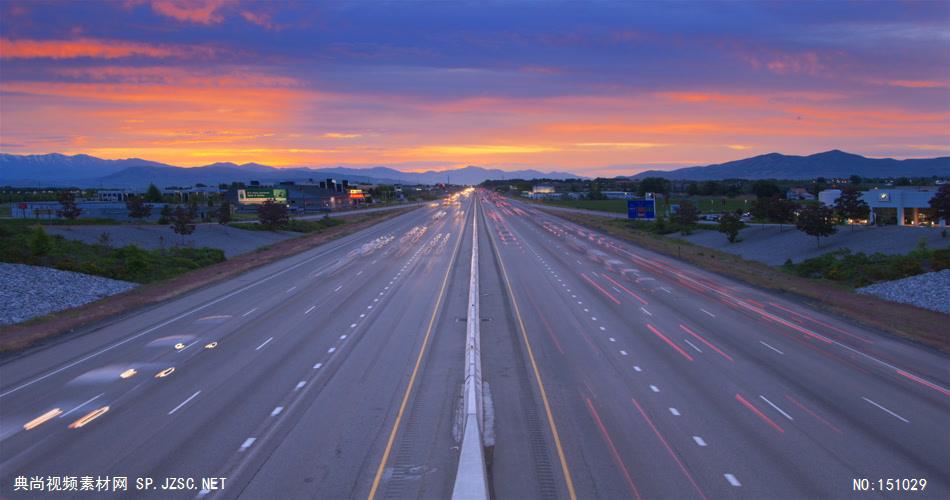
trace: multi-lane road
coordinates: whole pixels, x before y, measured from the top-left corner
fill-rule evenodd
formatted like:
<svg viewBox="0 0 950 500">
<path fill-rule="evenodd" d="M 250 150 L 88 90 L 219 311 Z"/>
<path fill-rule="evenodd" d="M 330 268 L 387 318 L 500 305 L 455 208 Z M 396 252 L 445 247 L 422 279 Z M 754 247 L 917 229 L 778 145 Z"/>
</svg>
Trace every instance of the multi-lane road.
<svg viewBox="0 0 950 500">
<path fill-rule="evenodd" d="M 487 451 L 491 495 L 497 498 L 791 498 L 893 496 L 945 498 L 950 494 L 950 391 L 947 356 L 825 315 L 789 299 L 751 288 L 587 230 L 527 206 L 477 190 L 451 203 L 424 207 L 336 241 L 150 309 L 139 311 L 10 359 L 0 365 L 0 497 L 49 497 L 48 487 L 68 487 L 54 496 L 90 496 L 114 478 L 128 478 L 128 496 L 235 498 L 446 498 L 451 496 L 459 458 L 467 310 L 473 233 L 478 239 L 481 356 L 488 429 L 495 445 Z M 183 490 L 135 489 L 146 479 L 186 478 Z M 894 484 L 924 492 L 855 492 L 855 484 L 877 489 Z M 223 489 L 202 490 L 201 478 L 224 478 Z M 45 491 L 21 491 L 40 480 Z"/>
</svg>

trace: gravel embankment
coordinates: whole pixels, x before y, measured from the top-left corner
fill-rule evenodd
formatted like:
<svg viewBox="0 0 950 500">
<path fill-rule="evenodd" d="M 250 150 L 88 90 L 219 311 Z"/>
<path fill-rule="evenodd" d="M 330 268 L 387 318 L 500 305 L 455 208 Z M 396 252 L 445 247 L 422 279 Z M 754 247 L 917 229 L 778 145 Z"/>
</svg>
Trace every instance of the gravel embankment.
<svg viewBox="0 0 950 500">
<path fill-rule="evenodd" d="M 134 288 L 137 284 L 73 272 L 20 264 L 0 263 L 0 282 L 5 283 L 0 292 L 0 325 L 19 323 L 35 317 L 78 306 Z"/>
<path fill-rule="evenodd" d="M 932 272 L 893 281 L 877 283 L 869 286 L 857 289 L 858 293 L 873 295 L 886 300 L 910 304 L 919 307 L 950 314 L 950 268 L 937 272 Z"/>
</svg>

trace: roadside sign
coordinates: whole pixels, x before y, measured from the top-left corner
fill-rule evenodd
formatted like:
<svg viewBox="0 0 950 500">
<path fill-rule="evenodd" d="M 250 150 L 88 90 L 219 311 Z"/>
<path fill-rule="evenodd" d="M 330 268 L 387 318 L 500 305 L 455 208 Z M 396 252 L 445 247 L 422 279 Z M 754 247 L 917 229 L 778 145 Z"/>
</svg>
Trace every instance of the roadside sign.
<svg viewBox="0 0 950 500">
<path fill-rule="evenodd" d="M 651 220 L 656 218 L 655 209 L 655 200 L 651 199 L 646 200 L 627 200 L 628 216 L 629 219 L 644 219 Z"/>
</svg>

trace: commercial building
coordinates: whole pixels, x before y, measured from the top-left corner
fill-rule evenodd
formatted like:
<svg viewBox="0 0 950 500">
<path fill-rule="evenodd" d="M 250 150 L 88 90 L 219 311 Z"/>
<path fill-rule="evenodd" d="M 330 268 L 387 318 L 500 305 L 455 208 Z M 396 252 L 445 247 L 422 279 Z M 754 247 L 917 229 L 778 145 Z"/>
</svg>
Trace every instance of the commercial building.
<svg viewBox="0 0 950 500">
<path fill-rule="evenodd" d="M 904 188 L 874 189 L 861 192 L 861 199 L 867 203 L 870 209 L 869 224 L 891 224 L 917 226 L 947 225 L 947 221 L 942 219 L 936 220 L 930 207 L 930 201 L 937 193 L 937 187 L 908 187 Z M 831 207 L 841 195 L 841 189 L 830 189 L 819 192 L 819 201 Z"/>
</svg>

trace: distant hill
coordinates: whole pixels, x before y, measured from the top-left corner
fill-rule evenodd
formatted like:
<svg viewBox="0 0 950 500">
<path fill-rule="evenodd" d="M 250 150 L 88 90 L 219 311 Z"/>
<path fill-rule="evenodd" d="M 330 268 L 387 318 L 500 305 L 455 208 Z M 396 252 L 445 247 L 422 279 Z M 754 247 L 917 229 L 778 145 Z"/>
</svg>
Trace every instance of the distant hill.
<svg viewBox="0 0 950 500">
<path fill-rule="evenodd" d="M 161 163 L 135 158 L 116 160 L 106 160 L 82 154 L 71 156 L 54 153 L 43 155 L 22 155 L 0 154 L 0 182 L 9 180 L 40 181 L 45 185 L 50 181 L 73 181 L 82 179 L 106 176 L 130 167 L 148 166 L 153 167 L 171 167 Z"/>
<path fill-rule="evenodd" d="M 682 168 L 669 171 L 649 170 L 630 177 L 632 179 L 641 179 L 645 177 L 661 177 L 672 180 L 717 180 L 734 178 L 747 179 L 810 179 L 818 177 L 847 177 L 854 174 L 864 177 L 897 177 L 902 176 L 913 177 L 950 176 L 950 157 L 898 160 L 889 158 L 881 159 L 869 158 L 836 150 L 805 156 L 797 156 L 772 153 L 720 164 Z"/>
<path fill-rule="evenodd" d="M 357 168 L 341 167 L 319 168 L 279 168 L 253 163 L 240 165 L 226 162 L 191 168 L 178 167 L 136 158 L 119 160 L 105 160 L 86 155 L 69 156 L 55 153 L 44 155 L 24 155 L 0 154 L 0 185 L 50 187 L 58 186 L 140 188 L 152 183 L 161 186 L 185 186 L 200 183 L 208 185 L 255 180 L 270 182 L 320 180 L 330 177 L 353 182 L 400 184 L 431 184 L 449 182 L 456 184 L 476 185 L 488 179 L 579 178 L 574 174 L 563 172 L 542 172 L 534 170 L 507 171 L 471 166 L 447 171 L 405 172 L 387 167 Z"/>
</svg>

